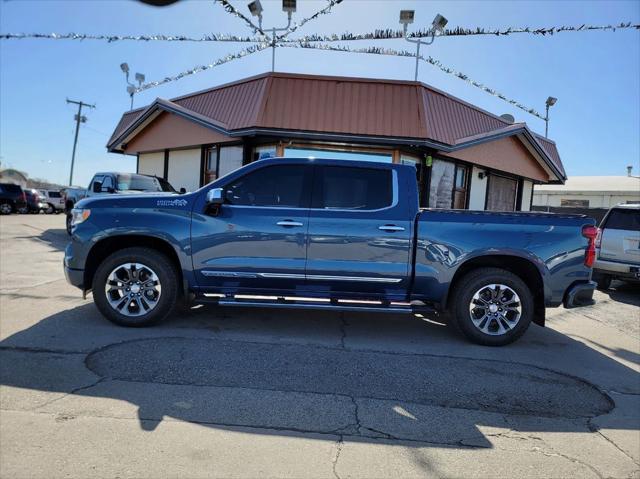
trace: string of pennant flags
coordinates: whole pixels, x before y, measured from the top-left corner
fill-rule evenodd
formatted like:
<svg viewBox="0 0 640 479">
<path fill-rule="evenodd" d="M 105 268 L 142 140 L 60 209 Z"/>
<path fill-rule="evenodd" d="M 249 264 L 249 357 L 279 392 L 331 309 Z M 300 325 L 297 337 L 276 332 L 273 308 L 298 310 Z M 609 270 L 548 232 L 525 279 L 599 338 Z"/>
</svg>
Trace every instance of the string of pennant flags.
<svg viewBox="0 0 640 479">
<path fill-rule="evenodd" d="M 119 41 L 168 42 L 217 42 L 262 43 L 269 38 L 264 34 L 257 36 L 248 36 L 214 33 L 206 34 L 199 37 L 193 37 L 182 35 L 119 35 L 72 33 L 0 33 L 0 40 L 42 39 L 57 40 L 98 40 L 110 43 Z M 444 30 L 438 37 L 474 36 L 480 35 L 489 36 L 506 36 L 514 34 L 530 34 L 536 36 L 551 36 L 558 33 L 567 32 L 634 30 L 640 30 L 640 24 L 624 23 L 605 25 L 585 25 L 535 28 L 526 27 L 499 29 L 471 28 L 458 27 Z M 333 42 L 346 41 L 404 39 L 404 34 L 402 30 L 387 29 L 377 29 L 372 32 L 363 33 L 321 34 L 311 34 L 289 39 L 281 38 L 280 42 Z M 407 38 L 425 38 L 431 36 L 431 30 L 426 28 L 407 33 Z M 290 34 L 321 13 L 319 12 L 291 26 Z M 234 8 L 234 12 L 247 20 L 252 28 L 258 28 L 247 18 Z M 334 4 L 340 3 L 334 0 Z M 330 9 L 331 5 L 324 9 Z"/>
<path fill-rule="evenodd" d="M 248 36 L 212 33 L 197 37 L 178 35 L 115 35 L 72 33 L 0 33 L 0 40 L 42 39 L 65 40 L 96 40 L 111 43 L 120 41 L 167 42 L 209 42 L 254 43 L 240 51 L 226 55 L 207 64 L 197 66 L 161 80 L 144 83 L 133 89 L 136 93 L 181 79 L 187 76 L 202 72 L 272 47 L 282 47 L 312 49 L 331 51 L 416 58 L 437 68 L 447 74 L 451 75 L 536 117 L 546 119 L 540 113 L 471 78 L 467 75 L 446 66 L 433 57 L 420 55 L 409 51 L 377 47 L 353 48 L 329 43 L 363 40 L 385 40 L 411 38 L 415 39 L 431 37 L 434 33 L 431 28 L 418 30 L 406 33 L 402 30 L 380 29 L 368 33 L 312 34 L 296 38 L 286 38 L 292 33 L 307 23 L 331 12 L 333 7 L 339 4 L 344 0 L 326 0 L 327 4 L 312 15 L 290 25 L 283 33 L 272 38 L 267 35 L 261 25 L 257 25 L 249 18 L 236 9 L 228 0 L 215 0 L 215 3 L 220 3 L 226 12 L 243 21 L 253 31 L 253 36 Z M 551 36 L 557 33 L 595 31 L 640 30 L 640 25 L 629 22 L 617 24 L 603 25 L 582 25 L 537 28 L 523 27 L 509 27 L 505 29 L 471 28 L 458 27 L 444 30 L 437 35 L 441 37 L 454 37 L 483 35 L 504 36 L 515 34 L 528 34 L 536 36 Z"/>
<path fill-rule="evenodd" d="M 170 82 L 179 80 L 187 76 L 202 72 L 216 67 L 221 65 L 244 57 L 271 47 L 271 42 L 266 42 L 264 43 L 250 46 L 235 53 L 229 54 L 205 65 L 200 65 L 173 76 L 168 76 L 161 80 L 144 83 L 138 87 L 134 88 L 136 93 L 165 84 Z"/>
</svg>

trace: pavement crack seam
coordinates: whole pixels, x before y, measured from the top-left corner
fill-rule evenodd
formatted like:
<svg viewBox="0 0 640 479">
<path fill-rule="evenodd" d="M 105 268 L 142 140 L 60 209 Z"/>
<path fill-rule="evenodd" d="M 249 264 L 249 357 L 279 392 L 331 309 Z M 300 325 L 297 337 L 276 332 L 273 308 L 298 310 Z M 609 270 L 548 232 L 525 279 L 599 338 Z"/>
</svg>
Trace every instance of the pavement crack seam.
<svg viewBox="0 0 640 479">
<path fill-rule="evenodd" d="M 37 412 L 37 410 L 48 406 L 55 402 L 56 402 L 69 396 L 74 395 L 82 391 L 85 391 L 92 388 L 96 386 L 104 381 L 110 380 L 110 378 L 105 377 L 101 377 L 89 385 L 82 386 L 74 389 L 60 396 L 47 401 L 44 403 L 27 410 L 30 411 Z"/>
<path fill-rule="evenodd" d="M 332 461 L 332 470 L 335 478 L 337 479 L 341 479 L 337 471 L 337 465 L 342 449 L 344 445 L 344 439 L 342 435 L 341 435 L 337 441 L 336 452 L 335 456 Z"/>
<path fill-rule="evenodd" d="M 11 346 L 1 345 L 0 350 L 30 353 L 56 354 L 57 355 L 86 355 L 92 352 L 90 351 L 74 351 L 53 349 L 19 346 Z"/>
<path fill-rule="evenodd" d="M 595 418 L 590 418 L 587 422 L 588 427 L 592 432 L 596 433 L 612 445 L 623 454 L 628 458 L 635 464 L 640 467 L 640 463 L 637 461 L 619 446 L 613 441 L 601 432 L 597 426 L 592 423 L 592 419 L 597 419 Z"/>
<path fill-rule="evenodd" d="M 342 349 L 346 349 L 345 343 L 347 322 L 343 311 L 340 314 L 340 327 L 341 337 L 340 341 Z"/>
</svg>

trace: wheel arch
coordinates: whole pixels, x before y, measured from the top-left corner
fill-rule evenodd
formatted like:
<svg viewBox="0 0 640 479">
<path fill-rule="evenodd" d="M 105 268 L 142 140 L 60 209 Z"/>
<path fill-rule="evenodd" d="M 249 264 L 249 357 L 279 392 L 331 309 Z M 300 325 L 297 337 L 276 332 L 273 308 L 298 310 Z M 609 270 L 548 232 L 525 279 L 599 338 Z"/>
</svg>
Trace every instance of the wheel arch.
<svg viewBox="0 0 640 479">
<path fill-rule="evenodd" d="M 126 248 L 135 247 L 143 247 L 152 249 L 162 253 L 168 257 L 175 269 L 178 278 L 179 292 L 184 289 L 184 277 L 183 268 L 178 255 L 174 247 L 165 239 L 156 236 L 135 234 L 123 234 L 121 235 L 110 236 L 96 242 L 89 251 L 87 255 L 87 260 L 85 264 L 84 279 L 85 291 L 90 290 L 94 276 L 100 264 L 110 255 L 115 252 Z"/>
<path fill-rule="evenodd" d="M 541 326 L 545 326 L 545 303 L 544 284 L 543 277 L 538 267 L 534 262 L 529 259 L 516 255 L 499 254 L 494 255 L 484 255 L 471 258 L 459 266 L 453 277 L 448 292 L 453 291 L 462 278 L 468 273 L 479 268 L 490 267 L 499 268 L 510 272 L 521 278 L 525 282 L 532 292 L 534 301 L 534 316 L 532 321 Z M 451 306 L 450 302 L 452 295 L 448 293 L 443 302 L 448 310 Z"/>
</svg>

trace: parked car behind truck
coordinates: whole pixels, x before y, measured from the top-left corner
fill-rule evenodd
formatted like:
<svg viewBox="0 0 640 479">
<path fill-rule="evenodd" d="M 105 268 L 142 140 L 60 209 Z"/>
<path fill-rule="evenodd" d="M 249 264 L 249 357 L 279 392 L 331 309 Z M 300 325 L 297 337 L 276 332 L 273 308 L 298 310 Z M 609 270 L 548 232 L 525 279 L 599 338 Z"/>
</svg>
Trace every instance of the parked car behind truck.
<svg viewBox="0 0 640 479">
<path fill-rule="evenodd" d="M 107 172 L 101 172 L 95 174 L 89 184 L 89 189 L 73 188 L 67 188 L 64 192 L 64 210 L 67 215 L 66 224 L 67 232 L 71 235 L 71 221 L 72 217 L 71 212 L 77 202 L 85 198 L 114 194 L 149 193 L 177 193 L 170 183 L 164 179 L 154 176 L 129 173 Z"/>
<path fill-rule="evenodd" d="M 64 203 L 64 199 L 60 191 L 55 190 L 39 189 L 40 196 L 42 200 L 45 204 L 45 213 L 50 214 L 55 213 L 57 214 L 63 212 L 65 207 Z"/>
<path fill-rule="evenodd" d="M 597 258 L 594 265 L 594 279 L 598 284 L 599 288 L 605 290 L 610 287 L 612 280 L 616 279 L 626 281 L 640 281 L 640 204 L 617 205 L 610 209 L 600 224 L 600 230 L 596 242 Z"/>
<path fill-rule="evenodd" d="M 486 345 L 505 345 L 521 336 L 532 321 L 544 325 L 545 307 L 590 305 L 595 284 L 590 280 L 597 230 L 592 219 L 582 215 L 557 215 L 542 213 L 498 213 L 455 210 L 419 210 L 415 170 L 412 166 L 366 162 L 279 158 L 256 161 L 192 193 L 179 196 L 119 195 L 82 199 L 73 211 L 72 239 L 65 252 L 64 267 L 68 281 L 85 292 L 92 291 L 97 307 L 107 319 L 124 326 L 146 326 L 160 321 L 170 313 L 179 298 L 222 305 L 412 313 L 444 312 L 468 339 Z"/>
<path fill-rule="evenodd" d="M 26 199 L 26 195 L 20 186 L 18 185 L 6 183 L 0 183 L 0 214 L 4 215 L 18 212 L 19 211 L 27 207 Z"/>
</svg>

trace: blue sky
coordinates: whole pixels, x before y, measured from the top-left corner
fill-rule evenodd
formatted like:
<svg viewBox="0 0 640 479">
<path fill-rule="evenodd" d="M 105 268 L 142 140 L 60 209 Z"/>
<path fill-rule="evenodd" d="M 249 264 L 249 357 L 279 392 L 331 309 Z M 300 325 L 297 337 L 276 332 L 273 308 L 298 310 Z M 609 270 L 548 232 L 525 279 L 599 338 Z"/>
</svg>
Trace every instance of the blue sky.
<svg viewBox="0 0 640 479">
<path fill-rule="evenodd" d="M 134 170 L 135 158 L 106 153 L 105 144 L 122 113 L 130 107 L 120 64 L 124 61 L 151 80 L 163 78 L 244 48 L 239 44 L 139 42 L 119 42 L 31 40 L 0 41 L 0 159 L 2 166 L 20 168 L 32 175 L 67 184 L 74 130 L 74 107 L 65 103 L 67 97 L 97 104 L 97 109 L 85 113 L 89 120 L 81 128 L 73 183 L 85 186 L 96 169 Z M 549 136 L 556 141 L 569 175 L 624 175 L 626 165 L 632 164 L 637 174 L 640 168 L 640 31 L 562 33 L 549 37 L 528 36 L 439 38 L 425 52 L 483 83 L 542 112 L 548 95 L 560 98 L 552 111 Z M 296 33 L 366 32 L 378 28 L 396 28 L 399 9 L 416 9 L 415 27 L 428 26 L 436 13 L 444 14 L 451 26 L 477 27 L 546 26 L 640 22 L 640 1 L 490 2 L 385 1 L 346 0 L 330 13 L 306 25 Z M 0 1 L 0 32 L 71 32 L 117 34 L 179 34 L 196 36 L 208 33 L 250 34 L 244 24 L 210 1 L 188 1 L 157 9 L 132 1 Z M 279 49 L 276 58 L 277 71 L 413 80 L 413 59 L 289 49 Z M 169 98 L 270 70 L 270 51 L 265 51 L 136 95 L 135 106 L 143 106 L 158 97 Z M 526 121 L 533 130 L 544 134 L 544 122 L 424 63 L 418 79 L 495 113 L 512 113 L 518 121 Z M 286 20 L 278 1 L 263 0 L 266 27 Z M 298 20 L 325 6 L 323 1 L 299 0 Z M 412 48 L 404 41 L 356 42 L 355 46 L 386 45 L 390 48 Z M 241 12 L 248 12 L 244 1 L 231 1 Z"/>
</svg>

